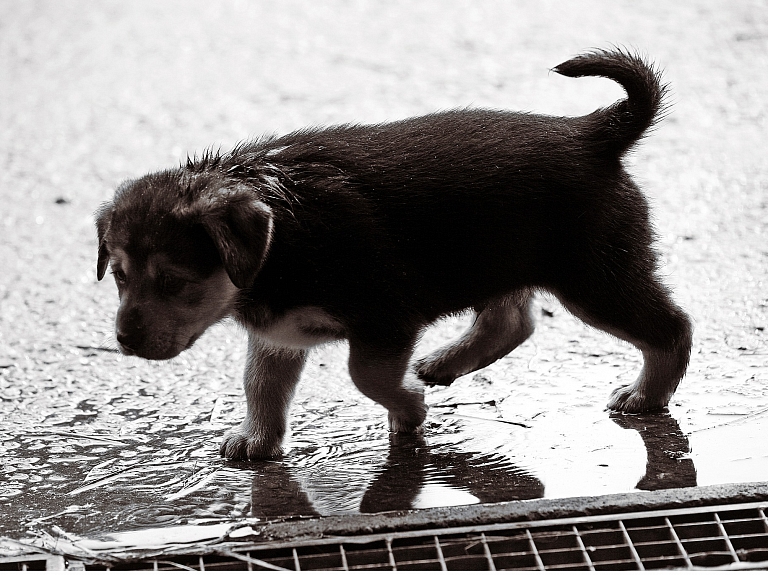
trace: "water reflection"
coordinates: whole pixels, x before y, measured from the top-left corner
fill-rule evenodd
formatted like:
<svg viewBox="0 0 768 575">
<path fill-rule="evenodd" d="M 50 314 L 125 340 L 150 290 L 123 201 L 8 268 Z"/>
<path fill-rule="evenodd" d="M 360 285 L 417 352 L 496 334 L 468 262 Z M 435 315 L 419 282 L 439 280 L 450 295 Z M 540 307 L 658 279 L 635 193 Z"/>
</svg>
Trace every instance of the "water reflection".
<svg viewBox="0 0 768 575">
<path fill-rule="evenodd" d="M 293 477 L 289 469 L 282 461 L 268 461 L 255 464 L 251 464 L 256 468 L 252 479 L 250 516 L 258 518 L 291 517 L 314 516 L 319 515 L 307 492 L 302 487 L 299 481 Z M 235 464 L 239 467 L 247 467 L 247 463 Z"/>
<path fill-rule="evenodd" d="M 357 493 L 346 492 L 346 498 L 359 502 L 350 512 L 371 513 L 427 507 L 509 501 L 544 497 L 544 486 L 539 480 L 501 455 L 458 451 L 441 446 L 430 447 L 422 436 L 405 436 L 390 434 L 389 453 L 381 469 L 367 473 L 374 478 L 358 477 Z M 322 501 L 324 495 L 333 496 L 335 490 L 352 487 L 339 484 L 340 476 L 325 484 L 326 489 L 313 489 L 297 477 L 297 471 L 287 462 L 274 461 L 250 464 L 234 462 L 231 467 L 242 469 L 250 467 L 253 471 L 250 516 L 264 518 L 320 515 L 327 511 L 328 501 Z"/>
<path fill-rule="evenodd" d="M 367 513 L 451 504 L 450 492 L 442 491 L 444 497 L 441 503 L 419 500 L 424 488 L 439 483 L 461 493 L 466 493 L 474 497 L 474 502 L 485 503 L 539 498 L 544 496 L 544 486 L 538 479 L 513 465 L 500 455 L 444 450 L 429 447 L 421 436 L 401 437 L 392 433 L 389 455 L 383 469 L 365 493 L 360 506 L 360 512 Z M 467 498 L 456 497 L 458 503 L 470 502 Z"/>
<path fill-rule="evenodd" d="M 652 491 L 662 489 L 697 486 L 697 475 L 693 461 L 690 457 L 691 451 L 688 438 L 681 430 L 677 421 L 666 410 L 661 413 L 639 415 L 611 414 L 611 420 L 624 429 L 630 429 L 638 432 L 645 446 L 647 454 L 646 472 L 636 485 L 637 489 Z"/>
<path fill-rule="evenodd" d="M 596 451 L 616 456 L 610 468 L 598 467 L 605 493 L 631 490 L 637 476 L 622 474 L 643 448 L 615 440 L 611 434 L 574 434 L 574 421 L 585 422 L 585 412 L 567 413 L 564 419 L 551 418 L 549 428 L 538 418 L 528 427 L 510 426 L 494 419 L 494 410 L 475 411 L 471 425 L 444 413 L 429 419 L 425 438 L 389 435 L 382 420 L 371 422 L 363 406 L 340 404 L 300 404 L 294 412 L 295 436 L 283 461 L 249 463 L 226 462 L 217 456 L 217 441 L 229 426 L 229 421 L 201 422 L 189 416 L 189 423 L 99 418 L 92 425 L 40 425 L 24 430 L 7 426 L 0 448 L 0 534 L 9 536 L 38 535 L 54 528 L 84 536 L 161 526 L 238 521 L 246 517 L 274 518 L 353 514 L 538 498 L 546 496 L 543 480 L 552 468 L 569 482 L 558 496 L 593 494 L 583 486 L 599 477 L 594 467 L 576 465 Z M 647 459 L 645 473 L 635 488 L 649 490 L 697 485 L 688 439 L 670 414 L 608 416 L 595 408 L 595 425 L 618 436 L 635 430 L 644 443 Z M 631 450 L 618 449 L 617 445 L 632 445 Z M 115 431 L 114 420 L 124 426 Z M 563 446 L 560 437 L 571 441 Z"/>
<path fill-rule="evenodd" d="M 266 462 L 255 464 L 231 464 L 254 469 L 250 515 L 255 517 L 304 516 L 344 513 L 371 513 L 474 503 L 487 503 L 541 498 L 545 496 L 545 486 L 532 472 L 517 465 L 505 454 L 461 449 L 461 437 L 455 437 L 453 442 L 437 442 L 432 446 L 421 436 L 404 436 L 390 433 L 389 450 L 382 466 L 359 466 L 362 452 L 339 453 L 323 466 L 318 460 L 316 450 L 295 454 L 283 462 Z M 696 486 L 697 478 L 688 440 L 675 418 L 666 412 L 642 415 L 612 414 L 609 419 L 623 429 L 637 431 L 646 449 L 646 468 L 644 476 L 637 482 L 635 489 L 650 490 Z M 383 455 L 380 442 L 366 454 L 368 460 Z M 310 461 L 315 471 L 303 468 Z M 325 465 L 330 469 L 325 475 L 321 470 Z"/>
</svg>

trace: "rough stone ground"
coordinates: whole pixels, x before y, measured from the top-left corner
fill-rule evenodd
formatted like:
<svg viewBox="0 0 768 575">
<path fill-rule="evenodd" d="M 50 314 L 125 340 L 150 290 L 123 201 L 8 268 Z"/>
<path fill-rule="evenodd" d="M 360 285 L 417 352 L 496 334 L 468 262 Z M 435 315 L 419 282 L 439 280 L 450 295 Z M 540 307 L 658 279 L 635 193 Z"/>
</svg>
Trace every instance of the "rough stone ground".
<svg viewBox="0 0 768 575">
<path fill-rule="evenodd" d="M 468 502 L 493 498 L 482 490 L 518 497 L 556 497 L 685 485 L 768 480 L 768 452 L 765 442 L 768 407 L 767 282 L 768 182 L 765 141 L 768 115 L 768 4 L 763 0 L 676 2 L 582 1 L 244 2 L 0 2 L 0 442 L 0 532 L 40 535 L 54 523 L 76 533 L 275 514 L 348 513 L 383 509 L 404 485 L 409 497 L 403 507 Z M 95 281 L 96 243 L 91 214 L 121 180 L 172 165 L 210 145 L 228 148 L 243 138 L 315 124 L 382 121 L 467 105 L 573 115 L 587 113 L 622 96 L 620 89 L 604 79 L 565 79 L 547 70 L 579 51 L 612 43 L 639 48 L 663 66 L 673 91 L 671 115 L 630 159 L 631 168 L 653 202 L 667 279 L 697 324 L 691 368 L 665 418 L 611 418 L 601 410 L 615 383 L 632 379 L 640 365 L 636 351 L 582 325 L 546 298 L 535 337 L 509 357 L 446 390 L 430 393 L 427 459 L 404 456 L 388 446 L 383 412 L 357 394 L 346 374 L 344 345 L 319 350 L 306 372 L 293 412 L 293 434 L 285 462 L 267 466 L 227 465 L 216 456 L 216 442 L 241 411 L 239 383 L 245 339 L 233 326 L 218 326 L 179 359 L 157 365 L 122 357 L 101 349 L 110 346 L 116 295 L 113 283 Z M 440 325 L 425 337 L 425 350 L 462 329 L 460 320 Z M 477 470 L 485 464 L 516 479 L 488 478 Z M 392 474 L 397 462 L 417 466 L 413 476 Z M 668 444 L 648 436 L 647 429 L 660 429 Z M 526 423 L 527 428 L 487 420 Z"/>
</svg>

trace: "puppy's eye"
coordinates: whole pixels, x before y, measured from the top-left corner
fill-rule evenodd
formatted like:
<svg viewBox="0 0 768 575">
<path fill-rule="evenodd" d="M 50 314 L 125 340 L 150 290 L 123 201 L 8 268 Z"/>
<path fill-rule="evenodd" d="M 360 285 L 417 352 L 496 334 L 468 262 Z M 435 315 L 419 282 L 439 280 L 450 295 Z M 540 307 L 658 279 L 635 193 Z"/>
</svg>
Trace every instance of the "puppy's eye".
<svg viewBox="0 0 768 575">
<path fill-rule="evenodd" d="M 162 289 L 165 294 L 172 295 L 179 293 L 185 286 L 188 282 L 184 279 L 180 277 L 166 274 L 162 276 L 161 283 Z"/>
<path fill-rule="evenodd" d="M 126 275 L 122 270 L 118 268 L 119 269 L 112 269 L 112 272 L 111 272 L 115 279 L 117 283 L 122 284 L 126 283 L 127 279 Z"/>
</svg>

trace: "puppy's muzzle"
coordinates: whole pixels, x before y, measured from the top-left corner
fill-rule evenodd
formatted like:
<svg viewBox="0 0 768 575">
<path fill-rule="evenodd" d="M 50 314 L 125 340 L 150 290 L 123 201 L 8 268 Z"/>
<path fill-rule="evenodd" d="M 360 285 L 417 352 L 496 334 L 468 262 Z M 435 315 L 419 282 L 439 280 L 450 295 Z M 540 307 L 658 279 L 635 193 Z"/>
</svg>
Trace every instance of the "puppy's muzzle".
<svg viewBox="0 0 768 575">
<path fill-rule="evenodd" d="M 136 333 L 131 333 L 118 330 L 116 333 L 116 338 L 120 346 L 121 352 L 126 355 L 137 355 L 137 351 L 141 343 L 140 336 Z"/>
<path fill-rule="evenodd" d="M 116 338 L 120 346 L 122 352 L 126 355 L 141 355 L 139 352 L 145 340 L 145 331 L 141 314 L 137 308 L 132 306 L 129 308 L 122 306 L 118 310 L 116 321 Z"/>
</svg>

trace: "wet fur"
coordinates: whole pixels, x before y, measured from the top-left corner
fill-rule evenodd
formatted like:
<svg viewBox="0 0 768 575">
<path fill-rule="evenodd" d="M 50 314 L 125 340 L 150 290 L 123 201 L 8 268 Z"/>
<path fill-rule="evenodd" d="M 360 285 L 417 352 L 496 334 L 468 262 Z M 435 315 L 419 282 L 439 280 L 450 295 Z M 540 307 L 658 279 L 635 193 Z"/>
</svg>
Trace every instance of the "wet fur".
<svg viewBox="0 0 768 575">
<path fill-rule="evenodd" d="M 121 297 L 115 329 L 122 351 L 151 359 L 167 359 L 188 348 L 207 327 L 230 315 L 249 330 L 249 351 L 244 381 L 248 410 L 244 423 L 225 438 L 220 452 L 228 458 L 253 459 L 279 456 L 289 405 L 309 348 L 328 341 L 350 340 L 349 372 L 358 389 L 388 409 L 391 430 L 413 433 L 424 420 L 423 383 L 449 385 L 455 378 L 485 366 L 509 353 L 533 333 L 530 298 L 534 290 L 549 290 L 583 321 L 637 346 L 646 362 L 638 380 L 614 391 L 608 407 L 620 411 L 638 412 L 664 408 L 686 370 L 691 346 L 691 323 L 659 280 L 647 201 L 621 165 L 621 158 L 660 117 L 664 90 L 655 71 L 638 57 L 615 51 L 584 54 L 554 68 L 567 76 L 602 75 L 622 83 L 629 97 L 586 116 L 571 118 L 475 109 L 449 111 L 386 124 L 314 128 L 246 143 L 223 155 L 207 153 L 181 167 L 124 183 L 96 217 L 99 236 L 98 279 L 111 263 Z M 440 317 L 470 308 L 477 312 L 473 326 L 458 341 L 414 362 L 411 355 L 422 330 Z"/>
</svg>

